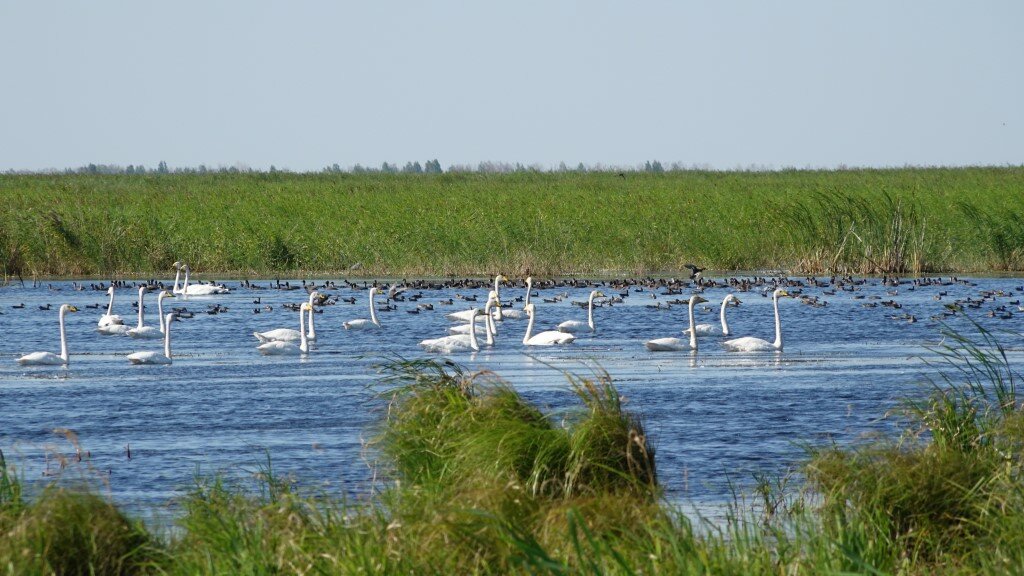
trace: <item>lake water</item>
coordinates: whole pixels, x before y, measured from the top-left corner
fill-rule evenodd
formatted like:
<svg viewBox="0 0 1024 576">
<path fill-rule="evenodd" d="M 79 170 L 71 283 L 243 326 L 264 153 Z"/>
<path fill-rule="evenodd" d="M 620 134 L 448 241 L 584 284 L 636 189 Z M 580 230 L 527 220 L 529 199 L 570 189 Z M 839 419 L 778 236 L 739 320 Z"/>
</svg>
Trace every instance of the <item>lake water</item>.
<svg viewBox="0 0 1024 576">
<path fill-rule="evenodd" d="M 365 493 L 374 475 L 373 456 L 362 447 L 381 418 L 377 366 L 385 357 L 426 358 L 416 342 L 445 334 L 447 313 L 468 308 L 467 303 L 440 304 L 458 293 L 486 297 L 487 289 L 409 290 L 424 295 L 418 302 L 396 302 L 397 310 L 379 313 L 384 330 L 360 332 L 341 329 L 343 320 L 368 317 L 367 291 L 342 287 L 325 293 L 358 301 L 327 306 L 316 316 L 318 340 L 306 359 L 259 356 L 252 332 L 281 327 L 297 328 L 297 314 L 281 306 L 306 299 L 303 291 L 245 289 L 229 280 L 230 295 L 166 300 L 168 306 L 185 306 L 196 315 L 172 326 L 173 366 L 131 366 L 124 356 L 134 351 L 162 349 L 162 341 L 98 335 L 94 330 L 108 299 L 102 291 L 75 290 L 71 282 L 45 282 L 36 287 L 16 285 L 0 288 L 0 448 L 27 483 L 45 482 L 75 450 L 57 428 L 73 429 L 89 458 L 69 470 L 97 475 L 115 500 L 140 514 L 174 515 L 174 497 L 190 487 L 195 474 L 245 475 L 270 457 L 276 472 L 293 476 L 302 485 L 337 493 Z M 723 351 L 715 337 L 703 337 L 699 353 L 652 353 L 643 348 L 644 339 L 679 335 L 686 323 L 686 306 L 650 308 L 691 294 L 651 296 L 662 290 L 631 290 L 622 303 L 595 309 L 597 330 L 564 347 L 523 347 L 524 320 L 504 320 L 493 349 L 450 357 L 470 369 L 493 369 L 529 399 L 555 412 L 576 403 L 562 370 L 585 375 L 597 366 L 611 374 L 629 409 L 641 414 L 656 448 L 659 478 L 670 498 L 685 502 L 717 504 L 731 498 L 730 483 L 749 487 L 754 472 L 781 473 L 801 462 L 805 444 L 846 443 L 894 424 L 878 419 L 903 398 L 925 395 L 926 360 L 941 337 L 937 316 L 956 298 L 979 298 L 985 289 L 1005 293 L 966 311 L 980 324 L 996 332 L 1015 364 L 1022 356 L 1021 278 L 981 278 L 894 290 L 874 278 L 850 292 L 805 286 L 802 294 L 818 296 L 826 307 L 813 307 L 793 298 L 780 300 L 785 343 L 784 353 L 737 354 Z M 715 287 L 702 293 L 711 302 L 697 307 L 697 322 L 717 323 L 719 302 L 734 291 L 744 303 L 727 311 L 733 333 L 773 339 L 772 301 L 758 288 L 746 293 Z M 586 299 L 590 288 L 539 289 L 542 298 L 569 293 L 560 303 L 537 300 L 538 326 L 548 329 L 564 319 L 586 319 L 586 311 L 569 303 Z M 68 367 L 21 367 L 14 361 L 23 353 L 41 350 L 59 353 L 57 306 L 70 302 L 81 310 L 66 317 L 71 362 Z M 134 325 L 137 289 L 118 288 L 114 311 Z M 943 321 L 967 334 L 974 332 L 968 321 L 958 314 Z M 156 323 L 156 294 L 146 295 L 147 323 Z M 524 293 L 522 287 L 505 287 L 501 297 L 507 301 Z M 434 311 L 407 313 L 423 302 L 434 304 Z M 229 310 L 212 316 L 205 311 L 216 303 Z M 895 299 L 900 310 L 879 304 Z M 609 296 L 626 291 L 604 287 Z M 253 313 L 268 304 L 274 311 Z M 917 323 L 899 317 L 914 314 Z"/>
</svg>

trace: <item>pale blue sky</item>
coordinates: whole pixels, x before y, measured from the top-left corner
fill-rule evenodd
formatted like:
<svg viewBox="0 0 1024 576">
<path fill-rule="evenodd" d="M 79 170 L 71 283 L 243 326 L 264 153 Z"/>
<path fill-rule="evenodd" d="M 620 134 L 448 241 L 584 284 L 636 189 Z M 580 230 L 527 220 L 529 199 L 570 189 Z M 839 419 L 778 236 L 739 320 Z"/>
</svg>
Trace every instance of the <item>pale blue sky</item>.
<svg viewBox="0 0 1024 576">
<path fill-rule="evenodd" d="M 491 161 L 557 166 L 558 162 L 631 166 L 652 159 L 718 168 L 1024 164 L 1024 1 L 856 1 L 560 2 L 252 1 L 109 1 L 72 2 L 0 0 L 0 170 L 60 168 L 92 163 L 191 166 L 287 167 L 294 170 L 439 159 L 443 166 Z"/>
</svg>

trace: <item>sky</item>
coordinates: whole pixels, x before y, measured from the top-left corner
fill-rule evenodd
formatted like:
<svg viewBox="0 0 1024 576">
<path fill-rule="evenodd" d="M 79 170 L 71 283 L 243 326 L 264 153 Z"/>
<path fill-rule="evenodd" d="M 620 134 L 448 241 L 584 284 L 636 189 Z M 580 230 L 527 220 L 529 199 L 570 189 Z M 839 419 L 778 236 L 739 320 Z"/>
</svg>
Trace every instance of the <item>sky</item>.
<svg viewBox="0 0 1024 576">
<path fill-rule="evenodd" d="M 628 168 L 650 160 L 717 169 L 753 169 L 1024 164 L 1024 2 L 943 0 L 673 1 L 424 1 L 94 0 L 89 2 L 0 0 L 0 170 L 39 170 L 97 164 L 268 168 L 272 165 L 297 171 L 438 159 L 443 167 L 492 161 L 556 168 L 559 163 Z"/>
</svg>

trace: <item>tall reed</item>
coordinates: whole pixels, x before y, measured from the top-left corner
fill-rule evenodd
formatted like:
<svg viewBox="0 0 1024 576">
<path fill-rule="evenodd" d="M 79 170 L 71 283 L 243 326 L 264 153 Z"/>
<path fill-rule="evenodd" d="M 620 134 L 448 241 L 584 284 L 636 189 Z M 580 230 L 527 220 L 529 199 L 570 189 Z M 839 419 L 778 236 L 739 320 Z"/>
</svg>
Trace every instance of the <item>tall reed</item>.
<svg viewBox="0 0 1024 576">
<path fill-rule="evenodd" d="M 1024 201 L 1019 189 L 1024 168 L 1012 167 L 771 172 L 674 172 L 663 174 L 566 173 L 402 175 L 295 174 L 91 175 L 0 175 L 0 259 L 6 257 L 9 275 L 168 275 L 175 260 L 189 261 L 194 272 L 253 276 L 292 273 L 383 275 L 577 274 L 673 272 L 690 262 L 718 270 L 786 269 L 796 272 L 904 272 L 1020 269 L 1024 264 L 1019 240 Z"/>
</svg>

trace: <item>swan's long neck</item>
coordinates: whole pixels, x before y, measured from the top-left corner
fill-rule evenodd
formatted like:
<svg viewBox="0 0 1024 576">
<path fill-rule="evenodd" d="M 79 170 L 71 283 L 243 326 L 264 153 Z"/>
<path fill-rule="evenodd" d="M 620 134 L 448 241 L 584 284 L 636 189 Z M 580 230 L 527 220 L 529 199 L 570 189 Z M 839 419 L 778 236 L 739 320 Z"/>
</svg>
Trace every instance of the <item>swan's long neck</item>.
<svg viewBox="0 0 1024 576">
<path fill-rule="evenodd" d="M 317 294 L 314 290 L 314 292 L 310 294 L 309 303 L 310 308 L 308 315 L 309 329 L 307 337 L 310 339 L 316 339 L 314 316 L 313 302 Z"/>
<path fill-rule="evenodd" d="M 491 314 L 491 309 L 494 305 L 490 300 L 485 307 L 486 344 L 489 346 L 494 346 L 494 320 Z"/>
<path fill-rule="evenodd" d="M 162 302 L 165 297 L 165 293 L 161 292 L 161 293 L 158 297 L 158 316 L 160 327 L 161 332 L 165 332 L 165 321 L 163 313 Z"/>
<path fill-rule="evenodd" d="M 59 312 L 59 326 L 61 350 L 60 356 L 65 363 L 67 363 L 69 358 L 66 339 L 65 320 L 66 307 L 62 306 Z"/>
<path fill-rule="evenodd" d="M 171 343 L 170 334 L 171 316 L 173 316 L 169 314 L 165 319 L 164 340 L 164 354 L 168 359 L 172 359 Z"/>
<path fill-rule="evenodd" d="M 185 271 L 184 283 L 181 291 L 183 294 L 187 294 L 189 284 L 190 274 L 190 268 L 186 263 L 183 267 Z"/>
<path fill-rule="evenodd" d="M 305 320 L 305 316 L 304 311 L 300 309 L 299 317 L 300 323 L 300 345 L 299 349 L 303 354 L 308 353 L 308 339 L 306 333 Z M 312 311 L 309 313 L 312 314 Z"/>
<path fill-rule="evenodd" d="M 595 326 L 593 318 L 593 302 L 595 297 L 595 293 L 591 292 L 588 302 L 588 324 L 591 331 L 595 331 Z"/>
<path fill-rule="evenodd" d="M 479 350 L 479 346 L 475 331 L 475 327 L 477 316 L 475 313 L 471 318 L 469 336 L 470 334 L 470 346 L 472 350 L 477 351 Z"/>
<path fill-rule="evenodd" d="M 502 310 L 502 306 L 498 305 L 499 306 L 492 306 L 498 308 L 494 314 L 497 318 L 495 319 L 501 322 L 505 320 L 505 314 Z M 502 301 L 502 297 L 498 295 L 498 290 L 495 290 L 495 296 L 496 300 L 494 303 Z M 490 325 L 494 325 L 494 321 L 487 324 Z M 498 279 L 495 279 L 495 284 L 498 284 Z"/>
<path fill-rule="evenodd" d="M 137 329 L 142 329 L 144 325 L 144 301 L 145 287 L 139 289 L 138 312 L 138 316 Z"/>
<path fill-rule="evenodd" d="M 112 311 L 114 299 L 114 290 L 111 288 L 109 295 L 110 296 L 108 305 L 107 314 L 108 316 L 112 315 Z"/>
<path fill-rule="evenodd" d="M 524 304 L 524 309 L 530 303 L 530 299 L 532 290 L 532 281 L 528 280 L 526 284 L 526 296 Z"/>
<path fill-rule="evenodd" d="M 720 313 L 720 319 L 722 331 L 722 335 L 726 336 L 730 335 L 730 333 L 726 319 L 726 309 L 728 302 L 728 298 L 722 302 Z"/>
<path fill-rule="evenodd" d="M 494 290 L 496 295 L 499 299 L 500 302 L 500 293 L 499 276 L 496 276 L 494 282 Z"/>
<path fill-rule="evenodd" d="M 776 339 L 772 346 L 777 350 L 782 350 L 783 346 L 783 340 L 781 328 L 781 322 L 779 310 L 778 295 L 773 295 L 773 301 L 775 320 Z"/>
<path fill-rule="evenodd" d="M 371 291 L 369 300 L 370 304 L 370 319 L 373 324 L 380 326 L 380 324 L 376 315 L 374 300 L 375 292 Z"/>
<path fill-rule="evenodd" d="M 695 302 L 691 299 L 688 306 L 688 312 L 689 326 L 690 338 L 689 343 L 691 349 L 696 350 L 698 346 L 694 321 L 694 308 Z"/>
<path fill-rule="evenodd" d="M 526 331 L 523 339 L 523 343 L 527 344 L 531 336 L 534 323 L 534 314 L 529 314 L 528 323 Z"/>
<path fill-rule="evenodd" d="M 176 267 L 176 273 L 175 278 L 174 285 L 172 289 L 172 294 L 182 293 L 182 291 L 179 287 L 179 281 L 181 273 L 181 266 Z"/>
</svg>

